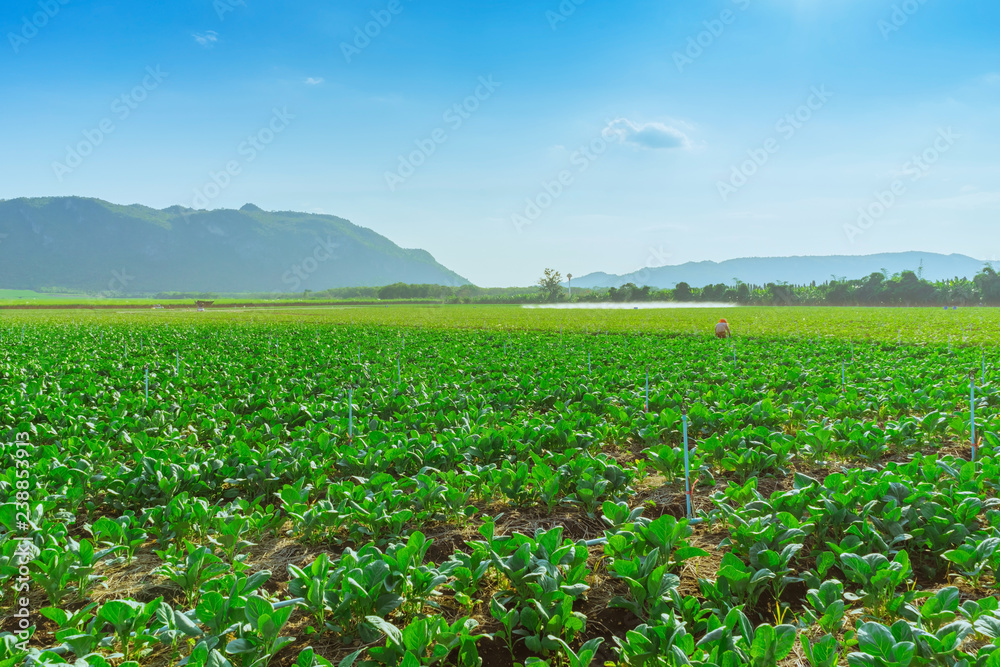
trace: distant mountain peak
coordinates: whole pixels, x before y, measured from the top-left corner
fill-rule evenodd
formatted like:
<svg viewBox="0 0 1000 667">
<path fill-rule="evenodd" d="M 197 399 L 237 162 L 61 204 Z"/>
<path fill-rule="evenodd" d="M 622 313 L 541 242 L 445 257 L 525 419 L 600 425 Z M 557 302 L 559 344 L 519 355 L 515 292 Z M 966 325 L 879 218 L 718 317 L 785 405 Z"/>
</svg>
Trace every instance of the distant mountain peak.
<svg viewBox="0 0 1000 667">
<path fill-rule="evenodd" d="M 381 286 L 398 283 L 462 286 L 470 282 L 437 262 L 427 250 L 405 250 L 378 233 L 334 216 L 292 212 L 266 212 L 249 202 L 238 211 L 227 209 L 194 211 L 177 205 L 161 210 L 139 205 L 118 205 L 88 197 L 19 198 L 0 202 L 0 288 L 38 290 L 58 288 L 113 295 L 167 292 L 290 293 L 345 287 Z"/>
<path fill-rule="evenodd" d="M 850 279 L 859 279 L 884 270 L 891 276 L 904 271 L 921 271 L 924 278 L 932 281 L 960 277 L 970 278 L 979 273 L 987 262 L 959 254 L 945 254 L 915 251 L 907 252 L 855 255 L 764 257 L 737 258 L 720 262 L 702 261 L 644 269 L 629 274 L 617 275 L 597 272 L 574 278 L 573 285 L 579 287 L 619 287 L 630 282 L 640 286 L 647 285 L 658 288 L 674 288 L 678 282 L 685 282 L 694 287 L 721 284 L 732 286 L 736 280 L 755 285 L 771 283 L 806 284 L 827 282 L 834 276 Z"/>
</svg>

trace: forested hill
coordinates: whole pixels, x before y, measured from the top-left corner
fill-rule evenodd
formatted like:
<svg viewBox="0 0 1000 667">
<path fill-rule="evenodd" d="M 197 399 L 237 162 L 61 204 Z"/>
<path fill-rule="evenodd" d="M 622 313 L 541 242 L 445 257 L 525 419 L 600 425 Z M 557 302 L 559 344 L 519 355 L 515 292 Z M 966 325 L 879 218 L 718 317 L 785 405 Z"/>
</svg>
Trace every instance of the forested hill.
<svg viewBox="0 0 1000 667">
<path fill-rule="evenodd" d="M 122 206 L 87 197 L 0 200 L 0 288 L 32 290 L 60 289 L 117 294 L 196 291 L 233 293 L 250 292 L 288 292 L 397 283 L 432 283 L 459 287 L 469 281 L 441 265 L 425 250 L 404 249 L 371 230 L 334 216 L 291 212 L 266 212 L 250 203 L 239 210 L 198 211 L 177 206 L 161 210 L 138 205 Z"/>
<path fill-rule="evenodd" d="M 738 258 L 721 262 L 706 261 L 648 268 L 624 275 L 593 273 L 573 279 L 573 285 L 580 287 L 619 287 L 628 283 L 655 288 L 672 288 L 682 281 L 697 287 L 718 284 L 733 284 L 738 281 L 751 284 L 784 283 L 800 285 L 830 281 L 862 279 L 876 272 L 882 272 L 888 276 L 910 270 L 931 281 L 945 280 L 957 277 L 970 279 L 982 270 L 984 261 L 957 254 L 947 255 L 925 252 L 903 252 L 868 255 L 848 255 Z"/>
</svg>

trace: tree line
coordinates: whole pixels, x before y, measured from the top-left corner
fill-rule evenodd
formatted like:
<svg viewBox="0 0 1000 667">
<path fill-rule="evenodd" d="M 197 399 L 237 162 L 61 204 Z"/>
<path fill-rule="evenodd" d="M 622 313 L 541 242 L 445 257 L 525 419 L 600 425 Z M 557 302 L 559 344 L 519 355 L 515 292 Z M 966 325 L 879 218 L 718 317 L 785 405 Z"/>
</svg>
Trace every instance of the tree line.
<svg viewBox="0 0 1000 667">
<path fill-rule="evenodd" d="M 971 279 L 956 277 L 948 280 L 928 281 L 913 271 L 906 271 L 890 276 L 885 272 L 876 272 L 860 279 L 837 278 L 818 284 L 798 285 L 779 282 L 758 285 L 737 281 L 733 285 L 717 284 L 696 288 L 685 282 L 678 283 L 673 289 L 661 289 L 627 283 L 621 286 L 602 289 L 572 289 L 572 294 L 561 285 L 561 275 L 550 270 L 539 281 L 538 285 L 544 299 L 548 301 L 570 300 L 575 301 L 647 302 L 652 301 L 733 303 L 747 305 L 820 305 L 843 306 L 945 306 L 1000 305 L 1000 276 L 989 264 Z"/>
<path fill-rule="evenodd" d="M 733 285 L 719 284 L 695 287 L 683 281 L 670 290 L 628 283 L 619 287 L 603 288 L 568 288 L 560 272 L 548 268 L 536 285 L 529 287 L 485 288 L 472 285 L 452 286 L 398 283 L 379 287 L 351 287 L 293 294 L 228 295 L 184 293 L 159 293 L 157 298 L 215 298 L 231 296 L 278 299 L 417 301 L 459 304 L 517 304 L 567 302 L 613 302 L 632 303 L 657 301 L 735 303 L 744 305 L 915 306 L 1000 306 L 1000 275 L 988 264 L 972 279 L 956 277 L 948 280 L 928 281 L 912 270 L 889 276 L 884 270 L 859 279 L 832 278 L 828 281 L 801 285 L 775 282 L 759 285 L 736 281 Z"/>
</svg>

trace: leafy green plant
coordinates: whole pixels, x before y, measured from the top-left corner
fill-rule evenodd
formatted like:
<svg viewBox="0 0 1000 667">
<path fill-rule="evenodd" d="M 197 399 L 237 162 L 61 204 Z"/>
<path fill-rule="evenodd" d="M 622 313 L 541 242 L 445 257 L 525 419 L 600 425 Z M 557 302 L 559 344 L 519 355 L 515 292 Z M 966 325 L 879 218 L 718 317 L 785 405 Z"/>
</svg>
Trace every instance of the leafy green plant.
<svg viewBox="0 0 1000 667">
<path fill-rule="evenodd" d="M 328 610 L 333 611 L 332 606 L 337 604 L 336 594 L 339 588 L 337 579 L 331 579 L 331 569 L 329 559 L 326 553 L 320 553 L 307 568 L 303 569 L 291 564 L 287 566 L 289 577 L 289 592 L 293 595 L 304 599 L 303 605 L 313 614 L 317 629 L 322 630 L 325 626 L 325 618 Z"/>
<path fill-rule="evenodd" d="M 75 558 L 69 553 L 53 548 L 45 548 L 31 563 L 31 578 L 46 594 L 51 605 L 56 606 L 71 594 L 71 583 L 74 579 L 74 572 Z"/>
<path fill-rule="evenodd" d="M 703 557 L 709 555 L 705 550 L 689 545 L 687 539 L 692 535 L 693 531 L 687 519 L 679 520 L 669 515 L 663 515 L 647 524 L 636 523 L 635 530 L 639 553 L 648 555 L 653 549 L 657 550 L 657 564 L 668 564 L 668 569 L 677 570 L 686 561 L 692 558 Z"/>
<path fill-rule="evenodd" d="M 843 600 L 844 589 L 842 584 L 839 580 L 832 579 L 823 582 L 818 589 L 809 589 L 806 598 L 812 609 L 809 618 L 814 622 L 818 623 L 821 629 L 828 634 L 835 634 L 841 629 L 845 615 L 845 604 Z M 825 649 L 820 649 L 822 653 Z"/>
<path fill-rule="evenodd" d="M 490 555 L 482 546 L 473 546 L 471 553 L 456 551 L 448 562 L 442 567 L 442 571 L 446 571 L 453 579 L 450 585 L 455 594 L 456 602 L 470 608 L 473 604 L 472 596 L 478 588 L 481 581 L 486 574 L 491 564 Z"/>
<path fill-rule="evenodd" d="M 109 637 L 101 642 L 101 646 L 110 646 L 113 640 L 117 637 L 117 644 L 120 648 L 126 661 L 133 657 L 142 657 L 150 651 L 148 646 L 156 641 L 156 637 L 147 632 L 147 627 L 162 602 L 163 598 L 159 597 L 148 603 L 144 604 L 131 600 L 113 600 L 102 605 L 97 620 L 110 625 L 114 631 L 114 637 Z"/>
<path fill-rule="evenodd" d="M 686 631 L 684 623 L 675 619 L 672 613 L 666 612 L 654 624 L 642 624 L 634 629 L 626 631 L 624 638 L 616 636 L 615 641 L 618 646 L 622 663 L 634 667 L 643 667 L 647 665 L 660 665 L 677 666 L 690 664 L 689 657 L 693 655 L 695 650 L 694 637 Z"/>
<path fill-rule="evenodd" d="M 840 556 L 844 572 L 848 579 L 861 587 L 861 597 L 849 592 L 844 595 L 850 600 L 860 600 L 864 606 L 876 615 L 884 614 L 897 589 L 905 584 L 912 573 L 906 551 L 899 551 L 891 562 L 881 554 L 870 554 L 863 557 L 853 554 L 845 553 Z"/>
<path fill-rule="evenodd" d="M 103 636 L 101 629 L 104 624 L 98 625 L 97 620 L 97 614 L 90 613 L 98 607 L 98 603 L 90 603 L 72 613 L 56 607 L 46 607 L 40 610 L 41 614 L 56 623 L 58 628 L 55 633 L 56 641 L 62 642 L 62 646 L 71 651 L 77 656 L 81 657 L 91 654 Z"/>
<path fill-rule="evenodd" d="M 958 572 L 974 587 L 979 587 L 981 578 L 987 568 L 992 568 L 992 563 L 996 560 L 1000 544 L 1000 537 L 990 537 L 978 542 L 972 539 L 955 549 L 945 551 L 941 556 L 954 564 Z"/>
<path fill-rule="evenodd" d="M 99 543 L 109 546 L 122 546 L 127 563 L 134 559 L 137 549 L 147 540 L 147 535 L 141 528 L 133 527 L 134 517 L 127 514 L 115 519 L 108 517 L 100 517 L 89 527 L 89 531 Z"/>
<path fill-rule="evenodd" d="M 812 643 L 804 634 L 801 638 L 801 642 L 804 653 L 811 667 L 835 667 L 838 663 L 840 656 L 839 645 L 835 636 L 828 634 Z"/>
<path fill-rule="evenodd" d="M 509 650 L 512 662 L 514 657 L 514 646 L 515 638 L 514 631 L 518 627 L 520 618 L 519 610 L 517 608 L 507 609 L 497 601 L 495 597 L 490 599 L 490 610 L 491 616 L 501 624 L 501 632 Z"/>
<path fill-rule="evenodd" d="M 473 618 L 461 618 L 449 625 L 442 617 L 423 618 L 412 621 L 401 631 L 379 617 L 371 617 L 367 620 L 386 634 L 387 642 L 384 647 L 374 647 L 369 650 L 373 662 L 388 667 L 399 665 L 407 653 L 416 657 L 420 665 L 430 666 L 442 663 L 455 652 L 454 664 L 460 667 L 480 667 L 482 662 L 475 644 L 489 635 L 473 633 L 479 624 Z"/>
<path fill-rule="evenodd" d="M 291 605 L 277 610 L 268 600 L 252 594 L 247 600 L 245 610 L 245 621 L 239 633 L 240 637 L 231 641 L 226 645 L 225 650 L 228 655 L 238 656 L 240 663 L 245 667 L 266 667 L 277 653 L 285 646 L 294 641 L 294 637 L 281 636 L 281 632 L 287 623 L 293 609 Z"/>
<path fill-rule="evenodd" d="M 721 615 L 726 615 L 738 605 L 753 607 L 770 582 L 775 576 L 774 572 L 766 568 L 756 569 L 744 563 L 730 551 L 723 555 L 716 581 L 699 579 L 699 586 L 704 597 Z"/>
<path fill-rule="evenodd" d="M 239 550 L 256 545 L 244 538 L 249 532 L 250 520 L 242 518 L 217 519 L 215 533 L 208 536 L 210 543 L 219 548 L 229 563 L 234 566 L 241 564 L 245 561 L 247 554 L 238 554 Z"/>
<path fill-rule="evenodd" d="M 573 650 L 567 643 L 560 639 L 558 640 L 562 648 L 568 667 L 590 667 L 595 657 L 598 648 L 603 641 L 603 638 L 598 637 L 585 642 L 580 648 L 578 652 Z"/>
<path fill-rule="evenodd" d="M 756 627 L 751 634 L 745 631 L 737 642 L 737 646 L 748 659 L 748 663 L 753 667 L 768 667 L 774 665 L 783 660 L 789 655 L 794 647 L 796 636 L 796 630 L 794 626 L 788 624 L 775 626 L 764 623 Z"/>
<path fill-rule="evenodd" d="M 658 549 L 654 548 L 647 556 L 631 560 L 615 559 L 611 567 L 616 576 L 624 581 L 629 586 L 629 598 L 616 596 L 609 602 L 609 606 L 627 609 L 642 620 L 655 619 L 669 610 L 672 603 L 670 593 L 679 586 L 680 580 L 676 575 L 669 573 L 667 564 L 658 565 L 659 559 Z"/>
<path fill-rule="evenodd" d="M 961 595 L 957 587 L 952 586 L 941 589 L 926 599 L 920 608 L 920 621 L 922 625 L 933 632 L 942 626 L 955 620 L 958 616 Z"/>
<path fill-rule="evenodd" d="M 165 576 L 182 589 L 188 602 L 192 604 L 198 603 L 200 585 L 229 571 L 229 565 L 213 554 L 209 547 L 196 545 L 186 540 L 184 540 L 186 554 L 172 544 L 168 550 L 155 552 L 165 563 L 153 572 Z"/>
<path fill-rule="evenodd" d="M 384 560 L 389 568 L 385 583 L 387 590 L 397 593 L 403 600 L 402 606 L 404 613 L 413 614 L 419 613 L 424 605 L 437 606 L 433 599 L 441 594 L 437 588 L 448 580 L 448 575 L 429 565 L 423 563 L 432 540 L 427 540 L 421 532 L 415 531 L 410 536 L 405 544 L 393 544 L 385 551 Z"/>
<path fill-rule="evenodd" d="M 196 609 L 186 613 L 173 608 L 163 601 L 156 610 L 156 618 L 159 625 L 153 632 L 153 636 L 159 638 L 160 642 L 170 646 L 173 650 L 173 656 L 176 657 L 179 643 L 182 639 L 196 639 L 204 635 L 203 631 L 199 628 L 196 622 Z"/>
</svg>

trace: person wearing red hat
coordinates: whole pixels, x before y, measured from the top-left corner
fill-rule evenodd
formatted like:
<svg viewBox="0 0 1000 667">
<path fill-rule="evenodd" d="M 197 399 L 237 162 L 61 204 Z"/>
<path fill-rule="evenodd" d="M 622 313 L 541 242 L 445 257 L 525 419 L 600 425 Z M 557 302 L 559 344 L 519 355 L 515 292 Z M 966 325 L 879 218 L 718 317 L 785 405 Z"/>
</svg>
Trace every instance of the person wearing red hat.
<svg viewBox="0 0 1000 667">
<path fill-rule="evenodd" d="M 731 336 L 731 331 L 726 319 L 721 319 L 717 324 L 715 328 L 715 335 L 719 338 L 727 338 Z"/>
</svg>

